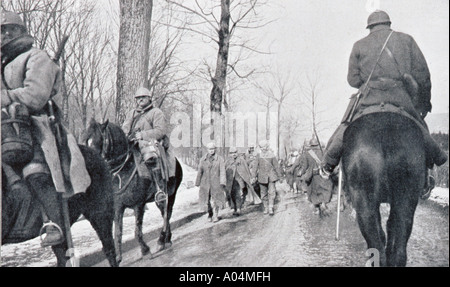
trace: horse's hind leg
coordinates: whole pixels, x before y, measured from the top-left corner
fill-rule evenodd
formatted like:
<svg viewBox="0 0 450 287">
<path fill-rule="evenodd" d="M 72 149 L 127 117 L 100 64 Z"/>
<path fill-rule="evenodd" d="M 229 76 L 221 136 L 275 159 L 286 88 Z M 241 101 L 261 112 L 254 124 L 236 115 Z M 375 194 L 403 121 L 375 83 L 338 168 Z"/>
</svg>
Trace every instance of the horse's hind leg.
<svg viewBox="0 0 450 287">
<path fill-rule="evenodd" d="M 141 248 L 142 256 L 144 256 L 150 253 L 150 249 L 143 239 L 143 234 L 142 230 L 143 220 L 145 209 L 145 202 L 143 203 L 138 205 L 134 208 L 135 216 L 135 236 L 137 239 L 139 243 Z"/>
<path fill-rule="evenodd" d="M 352 194 L 359 194 L 358 199 L 354 203 L 354 207 L 357 215 L 357 219 L 361 232 L 367 243 L 367 249 L 375 248 L 378 252 L 380 256 L 380 266 L 385 266 L 386 264 L 385 242 L 386 238 L 381 224 L 379 208 L 380 204 L 372 202 L 369 197 L 363 199 L 360 194 L 366 191 L 357 191 Z"/>
<path fill-rule="evenodd" d="M 407 243 L 410 237 L 412 231 L 414 215 L 418 200 L 418 194 L 416 199 L 414 196 L 407 195 L 403 200 L 392 204 L 389 218 L 387 223 L 388 241 L 386 250 L 387 258 L 387 266 L 398 266 L 402 267 L 406 266 L 407 260 Z"/>
</svg>

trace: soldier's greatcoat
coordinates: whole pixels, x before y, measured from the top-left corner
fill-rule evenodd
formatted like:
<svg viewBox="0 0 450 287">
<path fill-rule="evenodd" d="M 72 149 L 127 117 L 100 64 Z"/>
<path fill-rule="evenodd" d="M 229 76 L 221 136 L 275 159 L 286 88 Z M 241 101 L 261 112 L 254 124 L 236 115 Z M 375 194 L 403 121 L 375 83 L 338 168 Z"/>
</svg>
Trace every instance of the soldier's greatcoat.
<svg viewBox="0 0 450 287">
<path fill-rule="evenodd" d="M 414 105 L 402 81 L 402 77 L 403 73 L 409 73 L 414 77 L 419 86 L 419 99 L 415 106 L 419 112 L 427 112 L 431 111 L 431 88 L 430 73 L 424 56 L 414 39 L 410 35 L 399 32 L 394 32 L 391 36 L 386 46 L 394 57 L 390 57 L 388 52 L 383 52 L 369 82 L 367 95 L 362 97 L 361 104 L 361 108 L 382 103 L 390 103 L 399 107 L 403 107 L 406 111 L 412 115 L 417 115 Z M 377 25 L 371 31 L 369 35 L 355 43 L 352 50 L 349 61 L 348 75 L 347 78 L 349 83 L 352 87 L 359 88 L 366 82 L 375 64 L 379 54 L 390 32 L 392 31 L 388 25 Z"/>
<path fill-rule="evenodd" d="M 226 173 L 224 159 L 217 153 L 213 155 L 207 154 L 200 160 L 198 172 L 195 185 L 200 187 L 199 190 L 199 204 L 203 211 L 208 211 L 208 202 L 211 200 L 214 206 L 217 206 L 221 208 L 225 206 L 226 199 L 226 195 L 224 187 L 222 187 L 226 185 Z"/>
</svg>

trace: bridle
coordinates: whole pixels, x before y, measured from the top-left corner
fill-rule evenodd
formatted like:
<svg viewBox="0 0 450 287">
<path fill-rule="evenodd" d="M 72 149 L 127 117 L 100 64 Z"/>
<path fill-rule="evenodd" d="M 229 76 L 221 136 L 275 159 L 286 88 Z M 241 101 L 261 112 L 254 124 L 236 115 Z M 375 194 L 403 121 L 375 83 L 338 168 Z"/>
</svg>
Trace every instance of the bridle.
<svg viewBox="0 0 450 287">
<path fill-rule="evenodd" d="M 96 128 L 101 137 L 102 144 L 101 145 L 101 156 L 107 163 L 110 168 L 113 178 L 117 177 L 119 180 L 119 190 L 117 193 L 123 192 L 128 186 L 135 175 L 138 167 L 135 167 L 131 175 L 123 187 L 122 185 L 122 179 L 119 174 L 123 169 L 128 162 L 132 158 L 128 143 L 127 146 L 127 150 L 123 153 L 117 157 L 111 158 L 114 153 L 114 139 L 112 135 L 110 127 L 106 126 L 102 131 L 99 124 L 96 124 Z"/>
</svg>

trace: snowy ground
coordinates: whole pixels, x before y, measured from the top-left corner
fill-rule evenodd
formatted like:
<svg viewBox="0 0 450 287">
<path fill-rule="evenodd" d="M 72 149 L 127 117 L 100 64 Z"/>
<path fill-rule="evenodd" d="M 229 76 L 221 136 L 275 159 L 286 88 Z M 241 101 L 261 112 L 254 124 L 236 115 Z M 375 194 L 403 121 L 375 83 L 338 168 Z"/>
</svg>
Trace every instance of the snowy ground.
<svg viewBox="0 0 450 287">
<path fill-rule="evenodd" d="M 435 201 L 436 202 L 440 204 L 440 205 L 447 206 L 449 205 L 449 188 L 435 187 L 432 192 L 429 200 Z"/>
<path fill-rule="evenodd" d="M 40 238 L 37 238 L 18 244 L 5 245 L 1 247 L 1 260 L 2 266 L 29 266 L 40 267 L 55 266 L 56 260 L 53 253 L 50 248 L 40 248 Z M 198 188 L 194 184 L 197 172 L 188 166 L 182 164 L 184 178 L 179 190 L 177 196 L 171 221 L 173 222 L 183 218 L 191 214 L 199 212 L 198 201 Z M 80 220 L 71 227 L 75 248 L 75 253 L 77 257 L 82 257 L 101 250 L 101 244 L 95 232 L 87 220 Z M 148 203 L 144 218 L 143 232 L 147 233 L 151 231 L 162 227 L 162 218 L 159 210 L 154 203 Z M 127 210 L 124 219 L 123 242 L 130 240 L 134 240 L 134 218 L 132 210 Z M 431 200 L 441 205 L 445 206 L 449 206 L 449 189 L 437 187 L 433 190 L 429 200 Z"/>
<path fill-rule="evenodd" d="M 40 247 L 40 238 L 36 238 L 25 242 L 1 246 L 1 266 L 22 266 L 39 267 L 56 266 L 56 259 L 50 247 L 44 248 Z M 196 176 L 197 172 L 190 167 L 182 164 L 184 178 L 178 191 L 173 211 L 171 222 L 174 222 L 190 214 L 199 212 L 198 203 L 198 188 L 194 186 Z M 101 250 L 102 246 L 93 228 L 87 220 L 81 220 L 72 225 L 71 229 L 75 248 L 75 256 L 82 257 Z M 162 218 L 159 210 L 154 203 L 149 203 L 144 216 L 143 231 L 145 233 L 162 228 Z M 123 242 L 134 239 L 135 218 L 131 209 L 126 209 L 123 221 Z"/>
</svg>

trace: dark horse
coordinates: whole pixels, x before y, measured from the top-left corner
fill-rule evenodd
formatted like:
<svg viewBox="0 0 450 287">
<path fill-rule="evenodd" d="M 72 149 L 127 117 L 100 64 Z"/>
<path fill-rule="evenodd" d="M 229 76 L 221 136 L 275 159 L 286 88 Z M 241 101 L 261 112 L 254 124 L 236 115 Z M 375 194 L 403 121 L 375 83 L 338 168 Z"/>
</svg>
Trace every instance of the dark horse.
<svg viewBox="0 0 450 287">
<path fill-rule="evenodd" d="M 122 257 L 121 242 L 122 238 L 123 216 L 125 208 L 133 208 L 136 220 L 135 236 L 140 244 L 142 255 L 148 254 L 150 249 L 143 239 L 142 226 L 146 202 L 155 202 L 160 210 L 163 217 L 163 226 L 158 241 L 159 249 L 158 251 L 171 246 L 171 237 L 170 220 L 177 191 L 181 183 L 183 175 L 180 163 L 176 160 L 176 166 L 175 177 L 171 177 L 167 183 L 162 176 L 161 170 L 155 161 L 151 174 L 151 178 L 141 177 L 136 170 L 136 164 L 127 137 L 123 131 L 119 126 L 107 121 L 101 124 L 92 119 L 87 130 L 82 137 L 82 142 L 96 150 L 109 164 L 114 176 L 113 183 L 118 187 L 114 195 L 115 225 L 115 241 L 117 256 L 117 260 L 120 264 Z M 163 197 L 159 201 L 158 190 L 164 190 L 167 188 L 168 198 Z"/>
<path fill-rule="evenodd" d="M 351 201 L 355 210 L 359 227 L 368 247 L 378 249 L 381 266 L 405 266 L 407 261 L 407 245 L 412 229 L 414 216 L 421 191 L 425 184 L 426 165 L 425 148 L 422 132 L 412 119 L 393 113 L 373 113 L 361 117 L 353 122 L 346 130 L 344 136 L 344 149 L 342 158 L 344 179 L 346 184 L 346 191 L 349 192 Z M 380 212 L 380 203 L 390 203 L 390 212 L 386 227 L 387 239 L 382 227 Z"/>
<path fill-rule="evenodd" d="M 80 146 L 91 180 L 91 184 L 85 193 L 76 194 L 69 198 L 68 203 L 70 222 L 71 226 L 82 214 L 89 221 L 99 237 L 102 243 L 104 252 L 111 266 L 117 266 L 112 230 L 114 214 L 113 205 L 113 191 L 111 175 L 108 167 L 102 158 L 93 150 L 84 146 Z M 27 183 L 23 182 L 20 188 L 9 191 L 4 176 L 2 172 L 2 244 L 22 242 L 39 236 L 40 229 L 43 223 L 40 206 L 30 191 L 32 187 L 27 187 Z M 51 247 L 57 258 L 57 265 L 64 268 L 68 263 L 67 242 Z M 37 188 L 45 189 L 49 192 L 56 192 L 52 181 L 49 177 L 48 180 L 40 181 Z"/>
</svg>

